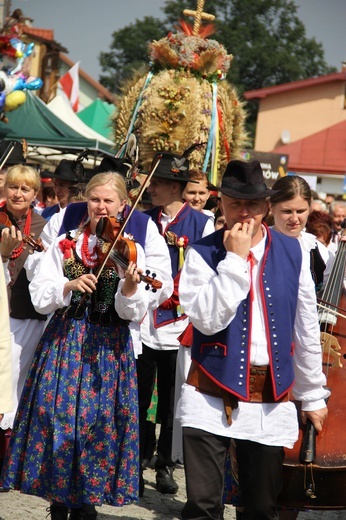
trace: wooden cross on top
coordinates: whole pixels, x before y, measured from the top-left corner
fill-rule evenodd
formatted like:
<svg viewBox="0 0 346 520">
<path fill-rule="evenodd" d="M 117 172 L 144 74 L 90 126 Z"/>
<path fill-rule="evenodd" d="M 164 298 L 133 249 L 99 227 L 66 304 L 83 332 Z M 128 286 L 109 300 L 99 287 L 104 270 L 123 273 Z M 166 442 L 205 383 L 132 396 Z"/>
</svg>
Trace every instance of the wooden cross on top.
<svg viewBox="0 0 346 520">
<path fill-rule="evenodd" d="M 197 0 L 197 7 L 196 11 L 194 11 L 186 9 L 182 13 L 187 16 L 192 16 L 196 19 L 194 21 L 193 32 L 193 36 L 198 36 L 202 20 L 206 20 L 213 21 L 215 18 L 215 16 L 207 13 L 204 13 L 203 10 L 205 2 L 205 0 Z"/>
</svg>

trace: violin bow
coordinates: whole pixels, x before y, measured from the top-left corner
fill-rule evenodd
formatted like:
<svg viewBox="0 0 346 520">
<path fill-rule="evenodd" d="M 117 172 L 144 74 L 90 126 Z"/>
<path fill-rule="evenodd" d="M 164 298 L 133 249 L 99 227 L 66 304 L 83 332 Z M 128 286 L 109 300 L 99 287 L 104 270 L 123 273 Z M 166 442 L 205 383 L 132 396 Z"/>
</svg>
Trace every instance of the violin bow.
<svg viewBox="0 0 346 520">
<path fill-rule="evenodd" d="M 13 151 L 15 147 L 15 142 L 11 141 L 0 159 L 0 170 L 2 170 L 2 169 L 9 157 Z"/>
<path fill-rule="evenodd" d="M 155 172 L 162 158 L 162 154 L 157 156 L 157 159 L 153 167 L 142 185 L 140 190 L 136 198 L 133 203 L 127 216 L 123 222 L 121 226 L 118 234 L 108 251 L 96 275 L 97 280 L 98 279 L 108 260 L 115 246 L 120 238 L 123 234 L 125 228 L 135 209 L 143 194 Z"/>
</svg>

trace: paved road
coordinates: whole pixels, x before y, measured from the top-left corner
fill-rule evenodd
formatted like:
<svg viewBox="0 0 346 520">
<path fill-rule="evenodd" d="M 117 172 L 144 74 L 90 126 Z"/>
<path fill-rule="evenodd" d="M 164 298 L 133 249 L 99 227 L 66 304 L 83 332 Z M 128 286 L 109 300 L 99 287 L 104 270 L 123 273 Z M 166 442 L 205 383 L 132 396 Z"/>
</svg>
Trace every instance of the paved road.
<svg viewBox="0 0 346 520">
<path fill-rule="evenodd" d="M 174 496 L 170 495 L 162 495 L 155 490 L 155 472 L 148 468 L 144 473 L 144 478 L 146 482 L 144 496 L 140 501 L 138 505 L 132 505 L 119 508 L 108 506 L 104 506 L 98 509 L 98 520 L 111 520 L 115 518 L 120 518 L 123 520 L 180 520 L 180 512 L 184 504 L 186 498 L 184 482 L 184 473 L 182 468 L 178 467 L 175 472 L 175 476 L 180 486 L 178 494 Z M 47 513 L 46 509 L 49 505 L 45 500 L 27 495 L 23 495 L 16 491 L 12 491 L 8 493 L 0 493 L 0 520 L 47 520 Z M 328 511 L 326 512 L 320 512 L 300 513 L 298 519 L 301 520 L 346 520 L 346 511 Z M 235 512 L 234 508 L 227 505 L 224 517 L 225 520 L 235 520 Z"/>
</svg>

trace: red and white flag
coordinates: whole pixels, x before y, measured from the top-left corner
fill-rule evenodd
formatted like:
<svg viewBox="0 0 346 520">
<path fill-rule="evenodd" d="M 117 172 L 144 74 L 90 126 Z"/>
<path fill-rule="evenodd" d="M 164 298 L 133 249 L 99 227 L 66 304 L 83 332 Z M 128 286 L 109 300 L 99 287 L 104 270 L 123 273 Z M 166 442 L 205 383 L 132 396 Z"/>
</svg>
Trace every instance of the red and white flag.
<svg viewBox="0 0 346 520">
<path fill-rule="evenodd" d="M 63 91 L 66 95 L 70 102 L 72 109 L 76 112 L 78 111 L 79 99 L 79 61 L 74 65 L 59 79 L 59 83 Z"/>
</svg>

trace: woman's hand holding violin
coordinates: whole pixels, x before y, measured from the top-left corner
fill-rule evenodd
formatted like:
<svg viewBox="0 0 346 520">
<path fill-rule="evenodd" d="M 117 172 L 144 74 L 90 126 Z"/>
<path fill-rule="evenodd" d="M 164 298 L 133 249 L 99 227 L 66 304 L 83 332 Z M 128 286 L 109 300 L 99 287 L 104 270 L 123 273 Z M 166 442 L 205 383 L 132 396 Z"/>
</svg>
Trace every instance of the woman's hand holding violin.
<svg viewBox="0 0 346 520">
<path fill-rule="evenodd" d="M 0 251 L 3 262 L 6 262 L 12 254 L 12 251 L 20 245 L 22 241 L 22 235 L 21 231 L 17 229 L 13 224 L 11 227 L 7 227 L 2 230 L 1 234 Z"/>
<path fill-rule="evenodd" d="M 139 274 L 142 274 L 142 270 L 138 269 L 134 262 L 130 261 L 127 268 L 125 272 L 125 280 L 122 289 L 122 294 L 127 297 L 130 297 L 137 292 L 137 285 L 141 282 Z"/>
<path fill-rule="evenodd" d="M 73 280 L 69 281 L 65 284 L 63 293 L 64 299 L 70 291 L 78 291 L 82 293 L 87 293 L 92 294 L 96 289 L 97 279 L 94 274 L 90 273 L 91 274 L 84 274 L 77 278 Z"/>
</svg>

